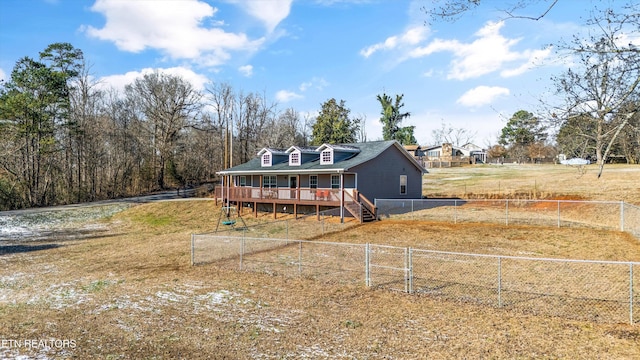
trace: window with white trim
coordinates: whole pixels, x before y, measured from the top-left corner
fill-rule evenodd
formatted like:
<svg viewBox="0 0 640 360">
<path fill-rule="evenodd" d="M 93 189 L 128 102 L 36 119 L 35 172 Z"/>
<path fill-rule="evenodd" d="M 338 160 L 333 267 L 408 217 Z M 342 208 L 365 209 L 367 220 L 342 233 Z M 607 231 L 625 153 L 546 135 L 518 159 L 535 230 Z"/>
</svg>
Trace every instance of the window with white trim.
<svg viewBox="0 0 640 360">
<path fill-rule="evenodd" d="M 340 176 L 338 175 L 331 175 L 331 188 L 334 189 L 339 189 L 340 187 Z"/>
<path fill-rule="evenodd" d="M 326 149 L 328 150 L 324 150 L 321 152 L 320 161 L 321 164 L 333 164 L 333 151 L 330 149 Z"/>
<path fill-rule="evenodd" d="M 402 195 L 406 195 L 407 193 L 407 176 L 405 175 L 400 175 L 400 194 Z"/>
<path fill-rule="evenodd" d="M 277 177 L 274 175 L 264 175 L 263 178 L 263 188 L 276 188 L 277 186 Z"/>
<path fill-rule="evenodd" d="M 271 154 L 269 153 L 264 153 L 262 156 L 262 165 L 263 167 L 267 166 L 271 166 L 272 165 Z"/>
<path fill-rule="evenodd" d="M 289 161 L 289 165 L 291 166 L 295 166 L 300 165 L 300 153 L 298 152 L 293 152 L 290 154 Z"/>
<path fill-rule="evenodd" d="M 318 186 L 318 176 L 316 175 L 310 175 L 309 178 L 309 187 L 312 188 L 317 188 Z"/>
<path fill-rule="evenodd" d="M 239 186 L 243 187 L 246 186 L 246 176 L 239 176 Z"/>
<path fill-rule="evenodd" d="M 431 150 L 433 151 L 428 151 L 427 154 L 428 157 L 440 157 L 440 151 L 438 150 Z"/>
</svg>

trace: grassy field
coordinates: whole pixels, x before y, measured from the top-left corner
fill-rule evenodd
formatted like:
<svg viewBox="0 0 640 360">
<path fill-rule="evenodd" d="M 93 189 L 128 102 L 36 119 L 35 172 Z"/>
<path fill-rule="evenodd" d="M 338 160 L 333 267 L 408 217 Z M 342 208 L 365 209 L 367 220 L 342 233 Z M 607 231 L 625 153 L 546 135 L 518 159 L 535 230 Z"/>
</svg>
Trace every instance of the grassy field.
<svg viewBox="0 0 640 360">
<path fill-rule="evenodd" d="M 640 326 L 625 324 L 605 324 L 554 317 L 529 315 L 470 304 L 369 288 L 358 284 L 339 285 L 335 283 L 271 274 L 227 270 L 211 265 L 190 267 L 189 234 L 214 230 L 219 213 L 212 202 L 195 200 L 139 205 L 104 219 L 95 226 L 82 225 L 83 232 L 72 237 L 69 228 L 31 242 L 0 242 L 0 358 L 43 359 L 75 358 L 80 359 L 305 359 L 329 358 L 348 359 L 449 359 L 453 358 L 528 359 L 532 358 L 631 359 L 640 358 Z M 457 224 L 385 220 L 326 236 L 329 241 L 367 242 L 441 250 L 510 255 L 640 261 L 640 241 L 624 233 L 577 229 L 561 229 L 524 226 L 508 227 L 485 224 Z M 639 205 L 640 167 L 608 167 L 600 180 L 590 168 L 584 175 L 569 167 L 484 166 L 471 168 L 433 169 L 425 178 L 425 193 L 429 196 L 501 196 L 622 200 Z M 259 219 L 246 218 L 250 222 L 273 220 L 270 213 Z"/>
<path fill-rule="evenodd" d="M 581 168 L 561 165 L 483 165 L 461 168 L 441 168 L 429 169 L 429 173 L 424 178 L 423 193 L 429 197 L 494 198 L 555 199 L 579 199 L 617 201 L 623 201 L 640 206 L 640 166 L 614 165 L 606 165 L 601 178 L 597 178 L 597 165 L 591 165 Z"/>
</svg>

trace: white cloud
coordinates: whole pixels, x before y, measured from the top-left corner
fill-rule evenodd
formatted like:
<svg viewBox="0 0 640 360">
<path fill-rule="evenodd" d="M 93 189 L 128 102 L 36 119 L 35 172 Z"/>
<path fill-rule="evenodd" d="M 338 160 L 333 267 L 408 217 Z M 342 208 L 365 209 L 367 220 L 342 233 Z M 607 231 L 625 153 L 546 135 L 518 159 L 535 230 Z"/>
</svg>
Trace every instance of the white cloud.
<svg viewBox="0 0 640 360">
<path fill-rule="evenodd" d="M 253 74 L 253 67 L 254 66 L 250 65 L 239 66 L 238 70 L 243 76 L 247 77 L 251 77 Z"/>
<path fill-rule="evenodd" d="M 360 51 L 360 54 L 366 58 L 369 57 L 378 51 L 386 51 L 393 50 L 399 47 L 408 46 L 413 46 L 418 44 L 426 38 L 428 31 L 426 27 L 422 25 L 408 28 L 403 34 L 389 37 L 383 42 L 372 45 Z"/>
<path fill-rule="evenodd" d="M 427 77 L 432 77 L 434 75 L 434 71 L 435 70 L 432 69 L 428 70 L 424 72 L 423 72 L 422 76 Z"/>
<path fill-rule="evenodd" d="M 0 81 L 1 81 L 5 80 L 4 81 L 8 80 L 6 74 L 3 69 L 0 68 Z"/>
<path fill-rule="evenodd" d="M 529 49 L 522 54 L 527 57 L 527 61 L 519 66 L 515 68 L 511 69 L 506 69 L 500 72 L 501 77 L 511 77 L 515 76 L 520 75 L 538 66 L 544 65 L 544 60 L 549 58 L 552 52 L 552 46 L 545 49 L 530 51 Z"/>
<path fill-rule="evenodd" d="M 314 77 L 309 81 L 303 83 L 299 86 L 299 90 L 303 92 L 307 91 L 308 89 L 313 88 L 320 91 L 324 89 L 325 87 L 329 85 L 329 84 L 324 78 Z"/>
<path fill-rule="evenodd" d="M 263 43 L 265 39 L 251 40 L 244 34 L 229 33 L 219 28 L 207 28 L 202 26 L 203 20 L 214 16 L 218 10 L 206 3 L 198 0 L 166 1 L 139 1 L 97 0 L 90 10 L 104 14 L 106 18 L 105 26 L 100 29 L 89 26 L 83 27 L 84 32 L 91 37 L 113 42 L 121 50 L 132 52 L 139 52 L 148 48 L 157 49 L 176 59 L 192 59 L 210 66 L 219 65 L 229 59 L 231 51 L 255 51 Z"/>
<path fill-rule="evenodd" d="M 492 103 L 496 98 L 509 95 L 510 93 L 509 89 L 502 87 L 479 86 L 472 89 L 463 94 L 456 102 L 457 103 L 469 107 L 477 107 L 488 104 Z"/>
<path fill-rule="evenodd" d="M 247 13 L 263 22 L 270 33 L 276 28 L 278 24 L 288 16 L 291 8 L 292 0 L 272 0 L 268 1 L 262 0 L 248 0 L 235 3 L 244 9 Z"/>
<path fill-rule="evenodd" d="M 285 103 L 296 99 L 300 99 L 304 97 L 303 96 L 294 92 L 289 91 L 285 90 L 281 90 L 277 92 L 275 96 L 277 101 Z"/>
<path fill-rule="evenodd" d="M 313 77 L 310 81 L 304 82 L 299 85 L 299 91 L 303 93 L 312 88 L 319 91 L 323 90 L 323 89 L 330 84 L 323 78 L 319 77 Z M 276 93 L 276 100 L 284 103 L 297 99 L 301 99 L 305 97 L 301 94 L 286 90 L 281 90 Z"/>
<path fill-rule="evenodd" d="M 424 47 L 418 47 L 409 52 L 408 58 L 417 58 L 427 56 L 437 52 L 448 51 L 453 53 L 454 57 L 450 64 L 451 67 L 446 78 L 461 80 L 478 77 L 492 72 L 499 71 L 509 64 L 525 61 L 512 69 L 502 71 L 501 76 L 505 77 L 519 75 L 530 69 L 534 63 L 539 62 L 550 55 L 551 49 L 537 50 L 512 51 L 512 47 L 519 43 L 521 39 L 509 39 L 499 33 L 505 22 L 490 22 L 473 34 L 478 38 L 470 43 L 463 43 L 457 40 L 448 40 L 436 39 Z"/>
<path fill-rule="evenodd" d="M 133 83 L 137 78 L 141 78 L 146 74 L 152 73 L 155 71 L 180 77 L 192 84 L 195 89 L 200 91 L 204 89 L 209 80 L 206 76 L 194 72 L 190 69 L 182 67 L 175 67 L 171 68 L 161 69 L 146 68 L 139 71 L 133 71 L 122 74 L 106 76 L 99 78 L 100 87 L 104 89 L 112 88 L 122 93 L 126 85 Z"/>
</svg>

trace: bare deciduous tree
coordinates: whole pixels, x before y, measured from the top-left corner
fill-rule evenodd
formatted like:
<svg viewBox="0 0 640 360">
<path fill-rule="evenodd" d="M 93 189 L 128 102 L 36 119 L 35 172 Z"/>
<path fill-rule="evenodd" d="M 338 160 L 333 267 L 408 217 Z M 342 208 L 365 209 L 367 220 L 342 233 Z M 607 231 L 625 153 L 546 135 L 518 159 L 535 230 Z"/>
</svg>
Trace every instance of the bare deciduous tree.
<svg viewBox="0 0 640 360">
<path fill-rule="evenodd" d="M 577 66 L 554 78 L 558 95 L 564 99 L 564 104 L 554 112 L 554 118 L 561 124 L 577 117 L 591 125 L 574 127 L 580 131 L 587 130 L 593 132 L 576 134 L 579 136 L 592 139 L 595 145 L 595 153 L 599 168 L 598 177 L 601 176 L 608 155 L 632 117 L 638 112 L 637 105 L 629 109 L 628 104 L 635 103 L 639 96 L 640 84 L 640 49 L 630 41 L 640 35 L 640 17 L 638 5 L 630 5 L 623 14 L 610 9 L 599 12 L 589 21 L 592 31 L 588 39 L 575 37 L 571 43 L 563 45 L 563 49 L 573 57 Z"/>
<path fill-rule="evenodd" d="M 173 161 L 173 152 L 183 129 L 190 125 L 201 106 L 200 102 L 201 94 L 194 89 L 192 85 L 180 77 L 162 73 L 155 72 L 136 79 L 133 84 L 125 86 L 125 95 L 139 107 L 143 117 L 138 119 L 145 136 L 149 138 L 151 142 L 152 157 L 154 164 L 154 172 L 157 182 L 157 186 L 161 189 L 165 189 L 165 173 L 169 162 Z"/>
<path fill-rule="evenodd" d="M 456 21 L 464 15 L 474 10 L 481 5 L 490 6 L 495 3 L 487 0 L 435 0 L 430 2 L 430 5 L 421 8 L 430 18 L 434 22 L 442 20 L 449 21 Z M 532 20 L 536 21 L 541 19 L 547 15 L 555 6 L 559 0 L 538 0 L 532 1 L 515 0 L 508 2 L 500 3 L 498 10 L 505 14 L 505 18 L 515 18 Z"/>
<path fill-rule="evenodd" d="M 446 124 L 443 120 L 440 128 L 432 131 L 432 136 L 434 143 L 439 145 L 445 143 L 449 143 L 455 146 L 461 146 L 473 142 L 475 137 L 477 133 L 464 128 L 455 128 L 450 124 Z"/>
</svg>

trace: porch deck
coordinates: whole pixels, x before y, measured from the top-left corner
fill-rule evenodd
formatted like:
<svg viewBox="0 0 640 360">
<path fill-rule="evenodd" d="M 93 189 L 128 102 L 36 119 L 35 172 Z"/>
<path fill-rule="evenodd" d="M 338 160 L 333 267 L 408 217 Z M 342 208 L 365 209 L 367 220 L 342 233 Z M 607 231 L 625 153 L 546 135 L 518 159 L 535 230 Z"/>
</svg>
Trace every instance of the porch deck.
<svg viewBox="0 0 640 360">
<path fill-rule="evenodd" d="M 366 214 L 368 218 L 376 218 L 376 207 L 367 199 L 358 193 L 357 189 L 313 188 L 273 188 L 251 187 L 225 187 L 219 186 L 215 188 L 216 203 L 219 198 L 224 203 L 228 199 L 230 202 L 238 204 L 245 203 L 253 203 L 252 209 L 257 217 L 257 212 L 258 204 L 272 204 L 275 218 L 277 205 L 292 205 L 293 215 L 297 216 L 298 212 L 298 206 L 315 206 L 317 215 L 320 211 L 320 207 L 338 207 L 344 204 L 345 208 L 362 222 Z"/>
</svg>

